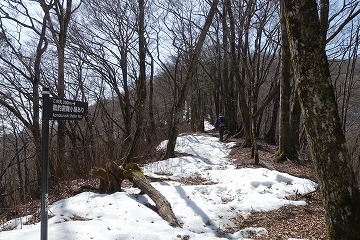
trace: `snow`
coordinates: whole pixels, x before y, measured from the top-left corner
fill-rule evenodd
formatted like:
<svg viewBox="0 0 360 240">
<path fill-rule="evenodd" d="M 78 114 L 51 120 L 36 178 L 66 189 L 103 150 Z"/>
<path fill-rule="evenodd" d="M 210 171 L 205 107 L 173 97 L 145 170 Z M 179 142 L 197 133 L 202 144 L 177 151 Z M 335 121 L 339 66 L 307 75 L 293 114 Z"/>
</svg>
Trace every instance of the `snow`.
<svg viewBox="0 0 360 240">
<path fill-rule="evenodd" d="M 203 134 L 188 134 L 177 137 L 176 151 L 186 153 L 187 155 L 157 162 L 143 166 L 144 173 L 149 176 L 170 179 L 165 181 L 152 183 L 169 201 L 178 220 L 183 224 L 183 228 L 173 228 L 148 206 L 154 204 L 147 195 L 139 195 L 138 188 L 130 188 L 125 191 L 112 194 L 101 194 L 89 192 L 84 192 L 70 198 L 58 201 L 49 206 L 48 230 L 48 239 L 65 240 L 105 239 L 109 240 L 142 239 L 162 239 L 166 240 L 187 238 L 199 240 L 218 239 L 248 239 L 250 233 L 255 234 L 259 237 L 266 236 L 267 232 L 265 228 L 259 227 L 251 227 L 229 234 L 225 233 L 225 228 L 234 226 L 230 219 L 238 215 L 246 217 L 252 212 L 273 210 L 285 205 L 305 205 L 307 202 L 287 200 L 286 197 L 298 193 L 303 194 L 316 189 L 316 183 L 284 173 L 263 168 L 246 168 L 238 169 L 229 158 L 229 154 L 234 143 L 230 142 L 226 143 L 220 142 L 218 138 Z M 0 231 L 0 240 L 10 239 L 25 240 L 40 239 L 40 229 L 41 223 L 26 225 L 31 216 L 27 216 L 7 222 L 0 229 L 13 227 L 14 231 Z M 206 180 L 206 185 L 188 185 L 182 184 L 175 180 L 188 177 L 200 177 Z M 166 140 L 159 147 L 166 147 Z M 207 128 L 212 129 L 211 125 L 207 124 Z"/>
</svg>

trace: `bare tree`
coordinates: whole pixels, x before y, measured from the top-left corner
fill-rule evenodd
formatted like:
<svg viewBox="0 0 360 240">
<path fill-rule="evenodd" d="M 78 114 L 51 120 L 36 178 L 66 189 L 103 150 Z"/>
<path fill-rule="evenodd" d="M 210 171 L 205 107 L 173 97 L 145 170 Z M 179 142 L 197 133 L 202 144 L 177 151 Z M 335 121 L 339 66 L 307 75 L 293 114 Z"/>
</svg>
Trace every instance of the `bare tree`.
<svg viewBox="0 0 360 240">
<path fill-rule="evenodd" d="M 335 95 L 339 106 L 339 110 L 342 126 L 347 138 L 347 144 L 349 148 L 349 152 L 353 157 L 353 165 L 358 184 L 360 187 L 360 166 L 357 157 L 360 153 L 359 143 L 360 137 L 359 133 L 360 127 L 358 123 L 359 118 L 356 113 L 360 111 L 358 102 L 359 96 L 358 90 L 360 86 L 360 80 L 357 73 L 359 68 L 359 60 L 358 56 L 360 35 L 359 34 L 359 21 L 360 5 L 358 1 L 351 0 L 342 2 L 342 4 L 337 4 L 338 8 L 333 9 L 327 5 L 333 6 L 334 5 L 324 0 L 321 5 L 322 10 L 320 15 L 322 30 L 327 37 L 326 42 L 329 54 L 331 75 L 332 82 L 336 91 Z M 328 24 L 326 26 L 324 18 L 327 19 Z"/>
<path fill-rule="evenodd" d="M 237 81 L 238 98 L 238 102 L 241 114 L 245 140 L 244 143 L 244 147 L 252 146 L 251 115 L 247 94 L 246 81 L 247 77 L 246 76 L 250 77 L 249 72 L 248 59 L 250 58 L 249 53 L 249 47 L 250 29 L 252 14 L 256 5 L 254 1 L 248 1 L 245 7 L 240 4 L 240 8 L 244 7 L 245 10 L 239 16 L 244 24 L 240 25 L 238 31 L 239 36 L 238 44 L 239 48 L 236 53 L 233 45 L 232 53 L 232 60 L 233 68 L 235 72 L 235 77 Z M 235 32 L 231 34 L 234 41 L 230 41 L 235 45 Z M 241 55 L 238 58 L 237 55 Z M 235 28 L 233 27 L 230 25 L 231 28 Z M 232 30 L 235 31 L 235 29 Z"/>
<path fill-rule="evenodd" d="M 131 96 L 135 89 L 136 75 L 136 71 L 138 64 L 134 56 L 137 55 L 136 41 L 138 29 L 136 27 L 137 22 L 135 11 L 135 7 L 130 3 L 118 1 L 114 2 L 108 2 L 94 0 L 85 2 L 83 11 L 87 14 L 86 19 L 79 19 L 77 28 L 74 32 L 73 39 L 73 49 L 77 51 L 79 56 L 93 72 L 98 78 L 103 80 L 107 85 L 109 89 L 104 92 L 105 97 L 111 97 L 110 93 L 114 93 L 117 99 L 117 103 L 121 113 L 117 118 L 113 118 L 114 123 L 122 133 L 121 147 L 123 152 L 127 152 L 133 138 L 134 104 L 136 100 L 136 96 Z M 106 110 L 105 113 L 110 113 Z"/>
<path fill-rule="evenodd" d="M 35 176 L 40 184 L 41 141 L 40 126 L 40 102 L 39 89 L 41 82 L 41 60 L 44 53 L 48 46 L 48 42 L 45 35 L 46 31 L 46 23 L 45 19 L 37 19 L 31 16 L 26 5 L 21 2 L 15 1 L 8 1 L 7 5 L 0 6 L 0 27 L 2 35 L 2 54 L 0 54 L 0 60 L 2 64 L 0 73 L 2 81 L 0 92 L 0 104 L 5 108 L 16 118 L 18 123 L 21 124 L 31 132 L 31 138 L 35 148 L 35 156 L 34 163 L 36 166 L 36 171 Z M 24 48 L 24 40 L 20 37 L 23 31 L 32 34 L 33 38 L 37 40 L 34 45 L 29 41 L 27 45 L 34 47 L 29 49 Z M 22 31 L 19 32 L 15 29 L 6 29 L 5 22 L 9 22 Z"/>
<path fill-rule="evenodd" d="M 123 163 L 123 167 L 132 162 L 135 162 L 135 155 L 139 149 L 144 127 L 145 111 L 145 107 L 147 95 L 146 82 L 146 52 L 145 25 L 145 5 L 144 0 L 139 0 L 138 5 L 139 5 L 138 20 L 139 47 L 139 76 L 135 83 L 136 85 L 137 99 L 134 105 L 136 122 L 136 129 L 132 141 L 131 145 L 127 154 L 126 159 Z"/>
<path fill-rule="evenodd" d="M 217 10 L 217 5 L 219 1 L 217 0 L 212 1 L 210 9 L 206 17 L 205 23 L 202 28 L 198 39 L 194 48 L 190 53 L 190 61 L 185 76 L 185 81 L 181 87 L 177 101 L 174 107 L 174 113 L 171 128 L 169 131 L 169 136 L 166 151 L 164 158 L 168 158 L 174 156 L 175 147 L 176 141 L 178 134 L 178 126 L 183 116 L 183 111 L 188 93 L 190 88 L 200 54 L 204 42 L 209 28 L 212 22 L 212 20 Z"/>
<path fill-rule="evenodd" d="M 51 34 L 51 36 L 56 48 L 57 58 L 57 79 L 54 81 L 56 85 L 56 94 L 58 98 L 65 99 L 65 50 L 68 32 L 68 29 L 72 15 L 80 7 L 81 1 L 74 6 L 73 1 L 71 0 L 64 1 L 52 0 L 48 2 L 44 0 L 40 0 L 39 3 L 44 13 L 44 17 L 47 22 L 47 26 Z M 66 121 L 58 121 L 57 143 L 58 145 L 57 159 L 57 163 L 51 164 L 53 175 L 57 176 L 57 178 L 63 178 L 67 171 L 66 167 L 69 163 L 65 156 L 66 150 Z"/>
</svg>

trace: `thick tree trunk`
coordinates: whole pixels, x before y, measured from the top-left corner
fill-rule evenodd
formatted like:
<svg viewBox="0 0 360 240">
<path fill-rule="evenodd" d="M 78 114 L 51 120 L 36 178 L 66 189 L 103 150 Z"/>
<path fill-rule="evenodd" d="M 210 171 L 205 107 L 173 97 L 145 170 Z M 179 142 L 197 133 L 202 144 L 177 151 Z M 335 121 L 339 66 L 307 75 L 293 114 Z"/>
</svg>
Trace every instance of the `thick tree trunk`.
<svg viewBox="0 0 360 240">
<path fill-rule="evenodd" d="M 170 126 L 169 127 L 169 132 L 167 136 L 168 136 L 168 141 L 165 153 L 163 157 L 163 159 L 168 159 L 174 157 L 175 157 L 175 150 L 176 142 L 178 134 L 178 128 L 177 130 L 178 123 L 170 122 L 171 120 L 169 120 L 169 123 L 172 125 Z"/>
<path fill-rule="evenodd" d="M 308 136 L 312 155 L 321 190 L 323 195 L 328 235 L 329 239 L 344 240 L 360 239 L 360 192 L 356 185 L 345 143 L 345 137 L 341 125 L 334 93 L 330 79 L 330 74 L 325 49 L 325 45 L 320 25 L 316 0 L 285 0 L 284 6 L 293 65 L 297 90 L 299 95 L 300 103 L 304 113 L 305 128 Z"/>
<path fill-rule="evenodd" d="M 153 187 L 144 175 L 138 172 L 132 170 L 131 181 L 153 200 L 156 205 L 159 215 L 171 225 L 171 226 L 176 227 L 181 227 L 181 226 L 172 210 L 172 209 L 171 205 L 163 195 L 157 190 Z"/>
</svg>

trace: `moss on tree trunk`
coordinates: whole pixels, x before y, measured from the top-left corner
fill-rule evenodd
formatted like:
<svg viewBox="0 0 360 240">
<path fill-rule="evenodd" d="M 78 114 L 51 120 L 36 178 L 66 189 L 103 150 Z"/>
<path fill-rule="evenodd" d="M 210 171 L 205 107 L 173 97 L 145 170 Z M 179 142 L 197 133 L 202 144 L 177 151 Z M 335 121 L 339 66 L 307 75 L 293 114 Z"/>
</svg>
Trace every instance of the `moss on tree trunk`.
<svg viewBox="0 0 360 240">
<path fill-rule="evenodd" d="M 345 144 L 345 137 L 341 125 L 334 93 L 330 79 L 330 75 L 321 28 L 317 11 L 317 5 L 315 0 L 285 0 L 284 2 L 289 40 L 297 90 L 304 115 L 305 128 L 309 140 L 312 156 L 319 181 L 320 188 L 324 197 L 324 203 L 329 239 L 341 240 L 360 239 L 360 195 L 359 190 L 356 186 Z"/>
</svg>

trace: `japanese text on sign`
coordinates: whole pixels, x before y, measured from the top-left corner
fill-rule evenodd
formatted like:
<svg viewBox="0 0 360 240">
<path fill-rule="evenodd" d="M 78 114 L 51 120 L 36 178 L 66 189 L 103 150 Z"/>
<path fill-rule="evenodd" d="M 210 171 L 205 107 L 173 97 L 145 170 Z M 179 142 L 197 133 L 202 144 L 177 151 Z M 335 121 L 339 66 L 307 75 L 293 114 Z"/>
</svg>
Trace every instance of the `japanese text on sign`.
<svg viewBox="0 0 360 240">
<path fill-rule="evenodd" d="M 48 111 L 44 115 L 50 119 L 57 120 L 81 120 L 87 111 L 88 107 L 88 103 L 86 102 L 75 101 L 63 99 L 54 98 L 50 98 L 49 106 Z"/>
</svg>

